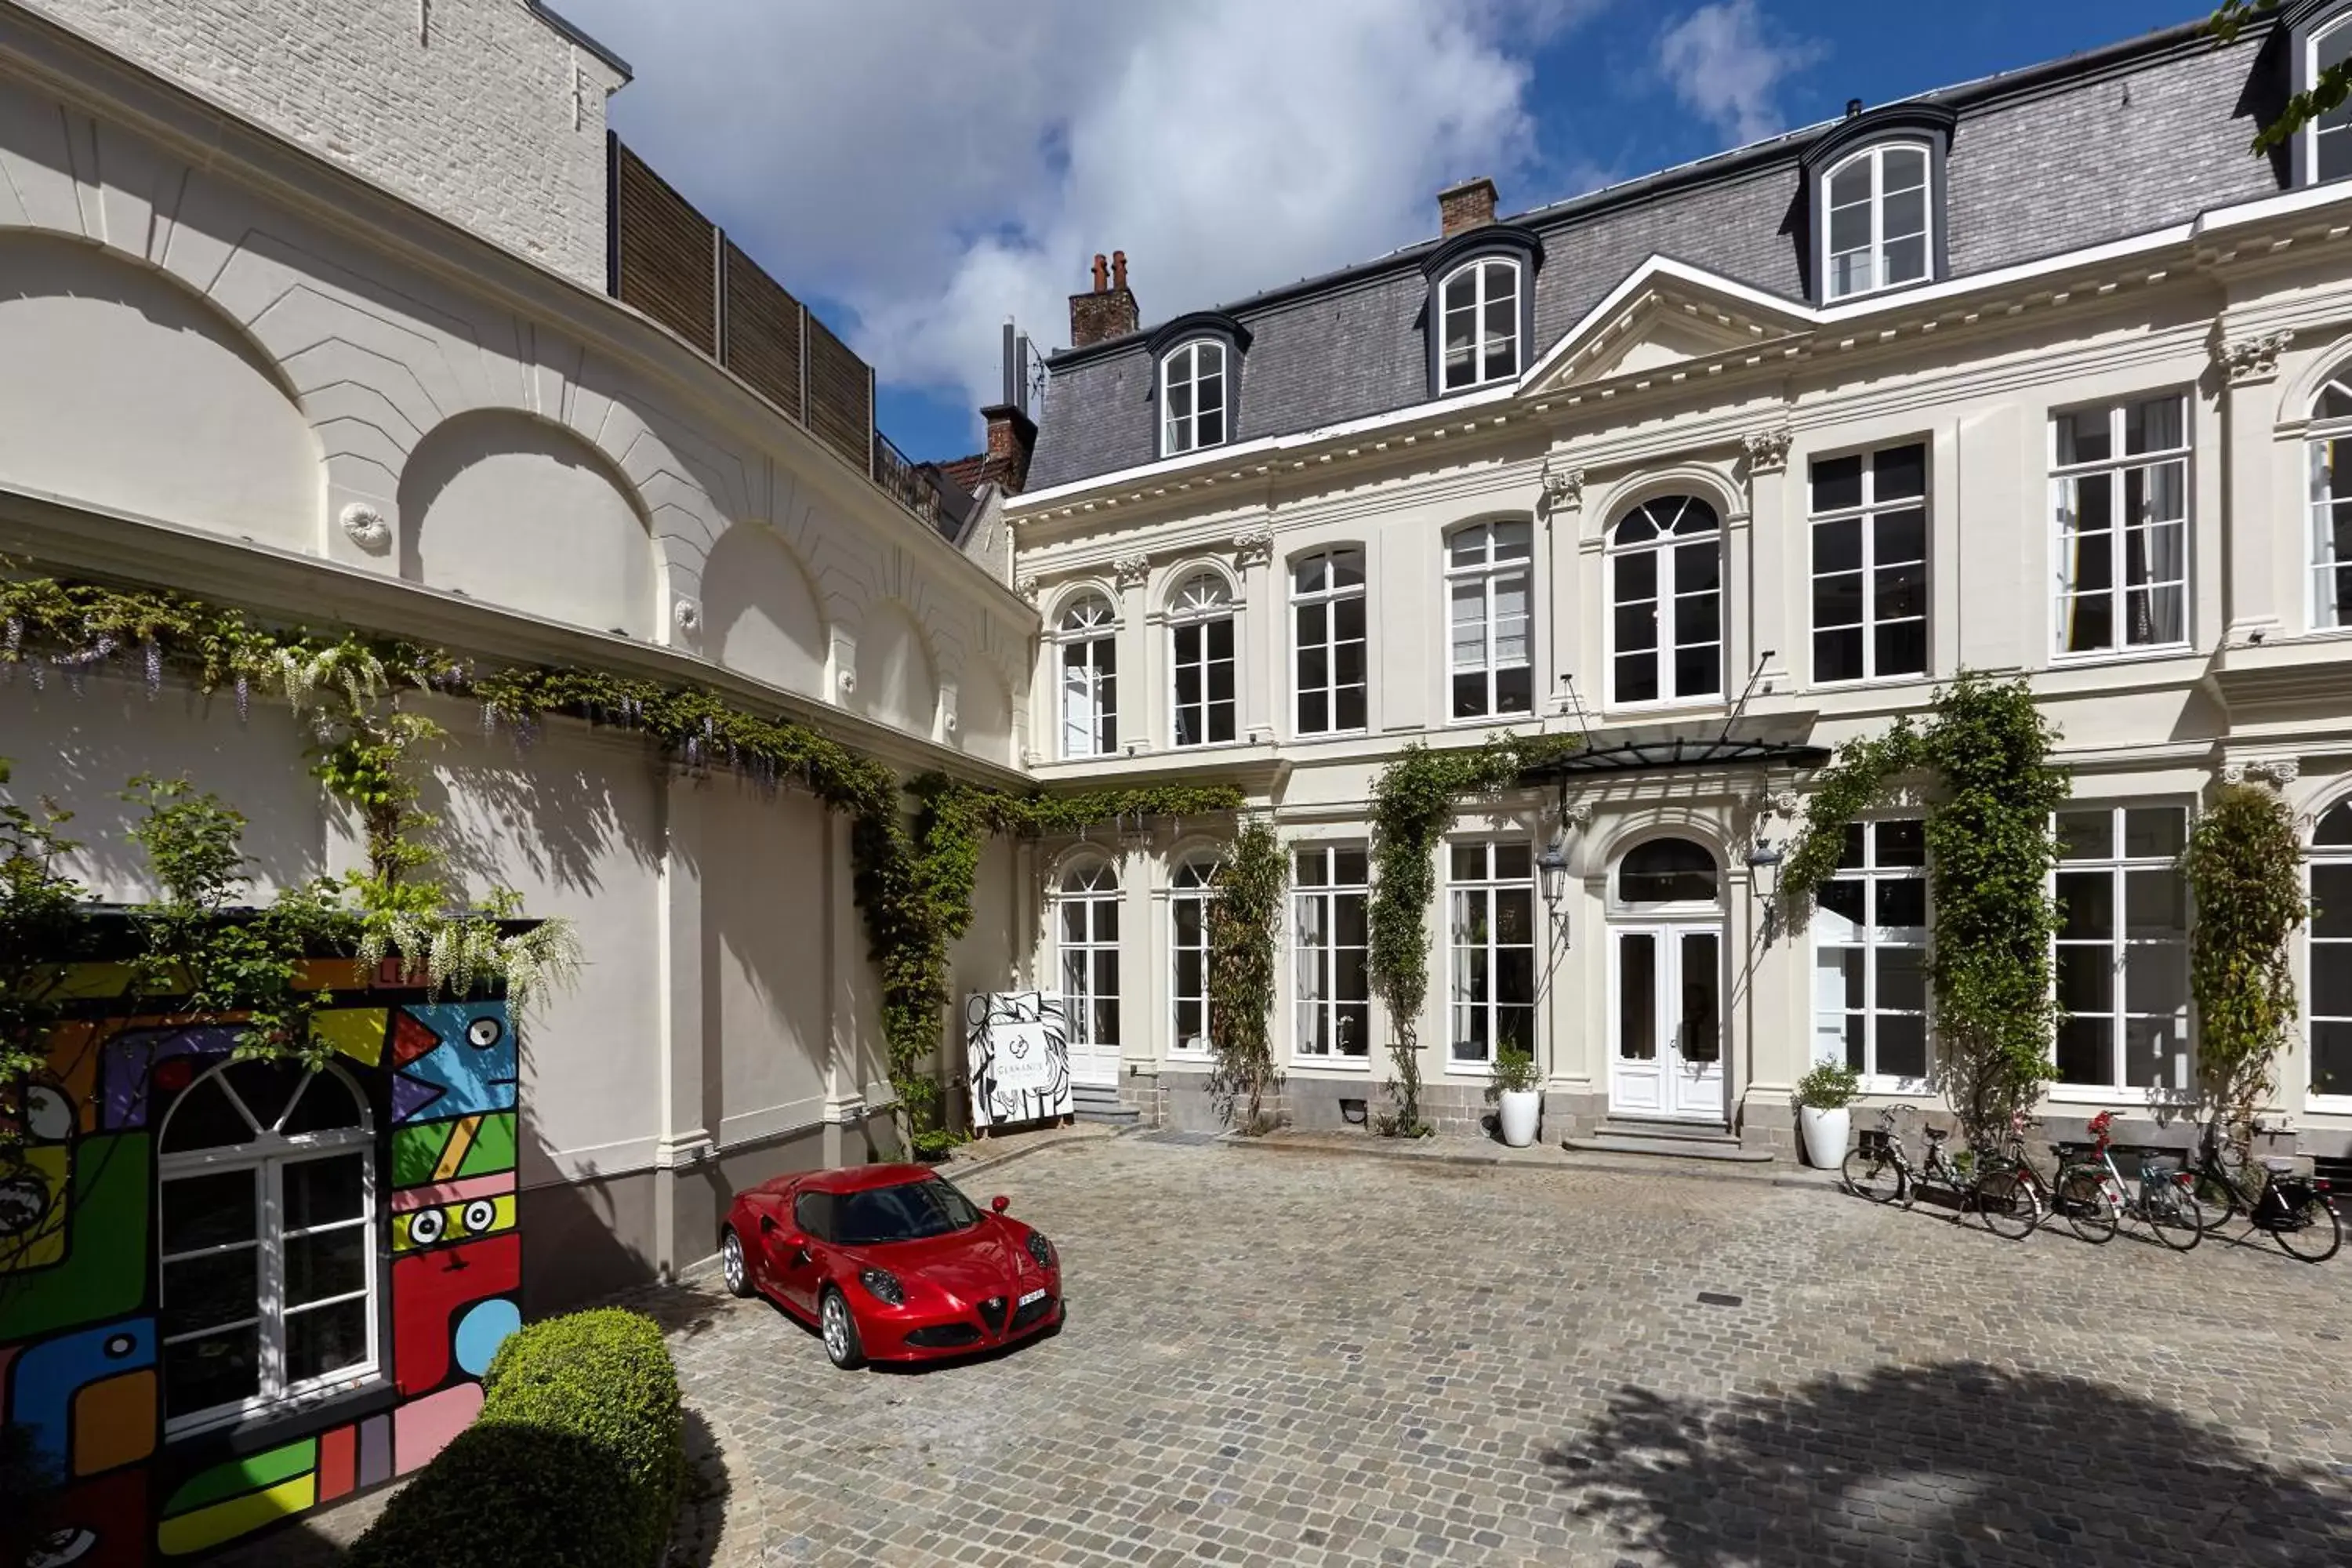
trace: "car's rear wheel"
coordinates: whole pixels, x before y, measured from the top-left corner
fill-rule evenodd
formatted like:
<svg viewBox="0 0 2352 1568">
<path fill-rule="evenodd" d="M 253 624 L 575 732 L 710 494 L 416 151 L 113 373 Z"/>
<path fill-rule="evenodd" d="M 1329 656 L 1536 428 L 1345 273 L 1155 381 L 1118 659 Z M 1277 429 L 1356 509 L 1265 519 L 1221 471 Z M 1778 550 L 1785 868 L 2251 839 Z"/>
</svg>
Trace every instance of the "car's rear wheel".
<svg viewBox="0 0 2352 1568">
<path fill-rule="evenodd" d="M 746 1257 L 740 1237 L 730 1227 L 723 1232 L 719 1249 L 722 1278 L 729 1294 L 740 1298 L 746 1298 L 753 1294 L 749 1277 Z"/>
<path fill-rule="evenodd" d="M 845 1299 L 838 1289 L 828 1288 L 823 1296 L 820 1308 L 820 1331 L 828 1357 L 836 1367 L 845 1370 L 855 1370 L 866 1363 L 856 1323 Z"/>
</svg>

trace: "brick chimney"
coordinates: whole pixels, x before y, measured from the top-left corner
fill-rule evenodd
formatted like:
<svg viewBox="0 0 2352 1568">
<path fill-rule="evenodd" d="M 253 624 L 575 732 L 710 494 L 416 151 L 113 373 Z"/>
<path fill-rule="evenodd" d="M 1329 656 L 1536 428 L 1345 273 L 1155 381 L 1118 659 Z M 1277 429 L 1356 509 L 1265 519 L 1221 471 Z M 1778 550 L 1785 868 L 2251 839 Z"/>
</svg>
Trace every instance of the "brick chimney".
<svg viewBox="0 0 2352 1568">
<path fill-rule="evenodd" d="M 986 447 L 980 482 L 994 482 L 1008 493 L 1018 494 L 1024 489 L 1037 433 L 1036 424 L 1016 405 L 1003 404 L 982 409 L 986 425 Z"/>
<path fill-rule="evenodd" d="M 1493 224 L 1496 220 L 1496 191 L 1491 179 L 1482 176 L 1444 188 L 1438 195 L 1441 220 L 1441 237 L 1449 238 L 1463 232 Z"/>
<path fill-rule="evenodd" d="M 1126 255 L 1123 250 L 1113 252 L 1107 271 L 1106 258 L 1098 252 L 1093 258 L 1091 292 L 1070 296 L 1071 347 L 1080 348 L 1131 333 L 1139 330 L 1139 319 L 1138 304 L 1128 285 Z"/>
</svg>

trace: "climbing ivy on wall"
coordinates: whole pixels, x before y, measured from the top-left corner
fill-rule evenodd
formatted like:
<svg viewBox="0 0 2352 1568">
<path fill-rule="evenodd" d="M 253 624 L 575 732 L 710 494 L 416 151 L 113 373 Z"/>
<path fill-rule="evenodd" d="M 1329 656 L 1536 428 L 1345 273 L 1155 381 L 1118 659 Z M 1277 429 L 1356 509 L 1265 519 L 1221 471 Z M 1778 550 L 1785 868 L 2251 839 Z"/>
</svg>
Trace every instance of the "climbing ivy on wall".
<svg viewBox="0 0 2352 1568">
<path fill-rule="evenodd" d="M 1491 736 L 1475 747 L 1434 750 L 1414 742 L 1390 762 L 1374 786 L 1372 806 L 1374 879 L 1370 906 L 1369 965 L 1371 986 L 1388 1012 L 1392 1074 L 1387 1087 L 1391 1109 L 1379 1122 L 1383 1132 L 1417 1137 L 1431 1131 L 1421 1116 L 1418 1026 L 1429 984 L 1428 914 L 1435 896 L 1436 848 L 1465 800 L 1493 795 L 1517 782 L 1527 769 L 1574 751 L 1582 743 L 1578 736 Z"/>
<path fill-rule="evenodd" d="M 2196 1058 L 2207 1116 L 2233 1142 L 2242 1159 L 2250 1152 L 2254 1117 L 2274 1087 L 2274 1059 L 2289 1038 L 2299 1011 L 2290 952 L 2291 937 L 2309 913 L 2293 816 L 2281 798 L 2256 784 L 2225 784 L 2192 828 L 2182 862 L 2198 917 L 2191 936 L 2191 986 L 2200 1018 Z"/>
<path fill-rule="evenodd" d="M 1214 1061 L 1208 1089 L 1229 1123 L 1238 1121 L 1244 1133 L 1255 1134 L 1266 1129 L 1265 1098 L 1280 1086 L 1273 1052 L 1272 1016 L 1276 995 L 1277 957 L 1288 879 L 1288 859 L 1271 824 L 1261 817 L 1245 822 L 1216 871 L 1207 913 L 1209 1036 Z"/>
<path fill-rule="evenodd" d="M 1900 718 L 1883 736 L 1849 743 L 1817 778 L 1801 833 L 1783 869 L 1782 898 L 1801 909 L 1838 868 L 1849 824 L 1886 799 L 1901 774 L 1923 773 L 1933 782 L 1924 820 L 1934 921 L 1927 966 L 1934 995 L 1937 1072 L 1971 1146 L 1990 1147 L 2056 1073 L 2049 1056 L 2055 1023 L 2049 947 L 2057 921 L 2047 882 L 2058 858 L 2053 815 L 2069 795 L 2068 774 L 2050 759 L 2059 736 L 2036 708 L 2025 682 L 2000 683 L 1966 671 L 1938 692 L 1923 727 Z"/>
<path fill-rule="evenodd" d="M 501 972 L 509 981 L 565 967 L 562 942 L 501 937 L 497 921 L 518 912 L 519 899 L 500 889 L 474 910 L 448 910 L 449 889 L 415 873 L 432 858 L 420 837 L 430 824 L 415 811 L 416 752 L 440 737 L 437 726 L 399 706 L 407 691 L 476 701 L 486 731 L 503 728 L 528 745 L 551 716 L 636 732 L 688 772 L 731 771 L 767 789 L 797 786 L 850 819 L 856 896 L 881 977 L 889 1070 L 905 1141 L 927 1152 L 944 1145 L 939 1083 L 926 1069 L 939 1045 L 951 943 L 968 929 L 981 848 L 989 834 L 1055 834 L 1116 818 L 1197 816 L 1236 809 L 1240 793 L 1227 786 L 1178 786 L 1017 795 L 928 774 L 904 785 L 891 768 L 805 725 L 749 712 L 699 684 L 671 685 L 578 667 L 480 668 L 462 655 L 410 642 L 274 624 L 176 593 L 35 578 L 0 581 L 0 679 L 75 681 L 100 667 L 139 670 L 152 696 L 170 673 L 206 692 L 233 691 L 241 716 L 256 692 L 288 700 L 312 729 L 314 772 L 326 788 L 359 813 L 371 862 L 358 890 L 362 956 L 394 952 L 440 979 Z"/>
</svg>

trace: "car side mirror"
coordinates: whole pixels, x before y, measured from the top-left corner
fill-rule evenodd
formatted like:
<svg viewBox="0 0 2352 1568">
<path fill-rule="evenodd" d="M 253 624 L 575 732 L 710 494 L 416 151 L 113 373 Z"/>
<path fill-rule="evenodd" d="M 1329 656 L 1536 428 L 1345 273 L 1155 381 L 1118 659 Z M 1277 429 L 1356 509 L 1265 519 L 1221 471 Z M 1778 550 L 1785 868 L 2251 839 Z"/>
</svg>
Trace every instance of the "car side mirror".
<svg viewBox="0 0 2352 1568">
<path fill-rule="evenodd" d="M 991 1209 L 997 1215 L 1003 1215 L 1009 1209 L 1009 1198 L 1003 1194 L 998 1194 L 991 1199 Z"/>
</svg>

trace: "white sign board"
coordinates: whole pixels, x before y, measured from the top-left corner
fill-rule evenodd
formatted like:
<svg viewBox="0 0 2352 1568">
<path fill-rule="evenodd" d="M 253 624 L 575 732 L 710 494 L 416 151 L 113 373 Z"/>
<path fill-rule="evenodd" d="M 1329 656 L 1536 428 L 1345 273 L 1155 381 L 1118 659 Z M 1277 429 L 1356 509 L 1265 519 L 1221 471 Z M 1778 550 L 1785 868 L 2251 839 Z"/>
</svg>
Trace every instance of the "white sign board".
<svg viewBox="0 0 2352 1568">
<path fill-rule="evenodd" d="M 1074 1110 L 1063 1000 L 1058 993 L 1031 991 L 970 994 L 966 1004 L 968 1074 L 973 1126 L 983 1129 L 1066 1117 Z"/>
</svg>

